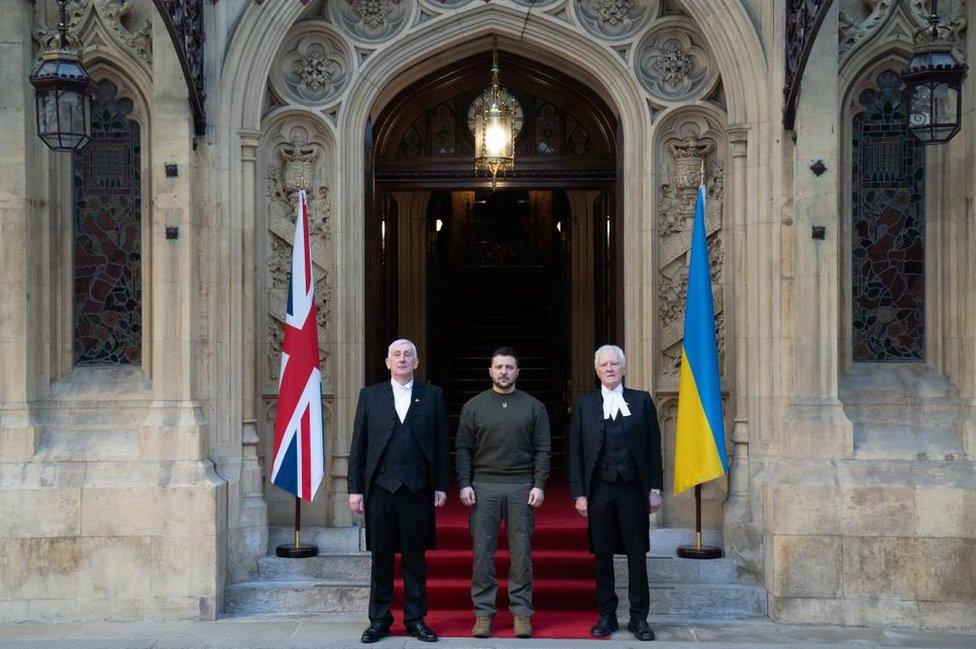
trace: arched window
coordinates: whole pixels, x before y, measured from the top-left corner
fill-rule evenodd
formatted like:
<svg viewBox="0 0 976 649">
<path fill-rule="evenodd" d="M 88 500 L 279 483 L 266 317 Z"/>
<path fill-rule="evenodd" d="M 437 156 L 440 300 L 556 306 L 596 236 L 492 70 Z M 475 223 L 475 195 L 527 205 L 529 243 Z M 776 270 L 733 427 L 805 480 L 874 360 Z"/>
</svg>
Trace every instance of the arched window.
<svg viewBox="0 0 976 649">
<path fill-rule="evenodd" d="M 907 131 L 900 94 L 901 80 L 896 72 L 888 70 L 878 74 L 872 87 L 861 91 L 857 99 L 852 131 L 852 222 L 851 233 L 852 255 L 852 332 L 854 361 L 915 361 L 925 359 L 925 241 L 925 179 L 924 148 Z"/>
<path fill-rule="evenodd" d="M 117 87 L 108 80 L 97 84 L 92 106 L 92 143 L 74 156 L 73 163 L 73 361 L 75 365 L 138 365 L 141 361 L 142 315 L 141 266 L 141 206 L 140 125 L 129 117 L 133 108 L 131 101 L 119 97 Z"/>
</svg>

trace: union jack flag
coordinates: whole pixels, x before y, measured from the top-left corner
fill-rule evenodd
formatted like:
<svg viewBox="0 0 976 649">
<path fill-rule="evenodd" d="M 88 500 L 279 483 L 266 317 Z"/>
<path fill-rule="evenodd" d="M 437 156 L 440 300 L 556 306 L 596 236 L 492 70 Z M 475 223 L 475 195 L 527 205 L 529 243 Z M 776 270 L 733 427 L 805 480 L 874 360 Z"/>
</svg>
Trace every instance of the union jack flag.
<svg viewBox="0 0 976 649">
<path fill-rule="evenodd" d="M 313 275 L 309 239 L 308 206 L 305 191 L 301 189 L 299 196 L 282 352 L 278 403 L 276 412 L 273 463 L 271 483 L 307 501 L 311 502 L 324 475 L 324 432 L 322 410 L 322 394 Z"/>
</svg>

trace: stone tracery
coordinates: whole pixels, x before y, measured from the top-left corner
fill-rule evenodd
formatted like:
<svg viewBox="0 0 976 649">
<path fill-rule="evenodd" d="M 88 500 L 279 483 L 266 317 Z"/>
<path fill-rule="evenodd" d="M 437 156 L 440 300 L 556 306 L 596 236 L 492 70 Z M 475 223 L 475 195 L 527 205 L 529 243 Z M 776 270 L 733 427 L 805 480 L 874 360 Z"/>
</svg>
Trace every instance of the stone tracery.
<svg viewBox="0 0 976 649">
<path fill-rule="evenodd" d="M 671 18 L 654 26 L 639 42 L 634 57 L 634 69 L 637 79 L 654 100 L 667 103 L 700 98 L 711 90 L 718 79 L 717 69 L 707 48 L 703 45 L 704 41 L 691 22 L 680 18 Z"/>
<path fill-rule="evenodd" d="M 323 23 L 315 21 L 301 24 L 292 31 L 285 45 L 275 58 L 270 77 L 270 84 L 280 96 L 299 105 L 325 107 L 338 99 L 348 83 L 353 67 L 351 54 L 339 35 Z"/>
</svg>

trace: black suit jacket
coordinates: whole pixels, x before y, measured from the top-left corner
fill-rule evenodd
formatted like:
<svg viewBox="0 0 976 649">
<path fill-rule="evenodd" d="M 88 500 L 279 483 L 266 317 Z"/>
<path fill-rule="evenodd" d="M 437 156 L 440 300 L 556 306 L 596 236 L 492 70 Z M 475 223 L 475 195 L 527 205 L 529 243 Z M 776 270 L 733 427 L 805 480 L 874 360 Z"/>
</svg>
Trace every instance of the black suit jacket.
<svg viewBox="0 0 976 649">
<path fill-rule="evenodd" d="M 368 503 L 374 475 L 395 427 L 399 420 L 396 412 L 392 386 L 389 380 L 363 388 L 360 393 L 354 423 L 352 440 L 348 461 L 348 494 L 364 494 L 364 502 Z M 430 489 L 446 492 L 449 466 L 448 433 L 448 424 L 442 388 L 415 380 L 412 390 L 410 408 L 406 417 L 411 430 L 429 462 Z M 432 514 L 427 547 L 434 548 L 435 534 Z M 367 532 L 367 547 L 370 536 Z"/>
<path fill-rule="evenodd" d="M 597 390 L 579 397 L 574 407 L 569 434 L 569 459 L 568 474 L 570 491 L 573 498 L 590 495 L 593 475 L 604 442 L 603 401 L 601 392 Z M 632 415 L 621 419 L 627 444 L 638 468 L 640 482 L 645 493 L 654 488 L 663 489 L 663 482 L 660 431 L 655 407 L 649 392 L 625 388 L 622 395 Z"/>
</svg>

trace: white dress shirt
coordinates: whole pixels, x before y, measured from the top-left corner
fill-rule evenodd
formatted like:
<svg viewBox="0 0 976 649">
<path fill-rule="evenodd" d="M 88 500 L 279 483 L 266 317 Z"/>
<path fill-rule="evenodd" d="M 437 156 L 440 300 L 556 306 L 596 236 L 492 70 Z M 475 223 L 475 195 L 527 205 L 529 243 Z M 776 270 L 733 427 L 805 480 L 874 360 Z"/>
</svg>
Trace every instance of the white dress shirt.
<svg viewBox="0 0 976 649">
<path fill-rule="evenodd" d="M 396 380 L 391 378 L 391 382 L 392 386 L 396 411 L 401 423 L 405 420 L 410 405 L 413 383 L 413 379 L 404 385 L 399 384 Z"/>
<path fill-rule="evenodd" d="M 621 413 L 625 416 L 630 416 L 631 414 L 628 406 L 624 400 L 623 395 L 623 386 L 621 382 L 612 391 L 601 384 L 601 392 L 603 399 L 603 409 L 604 419 L 615 419 Z"/>
</svg>

